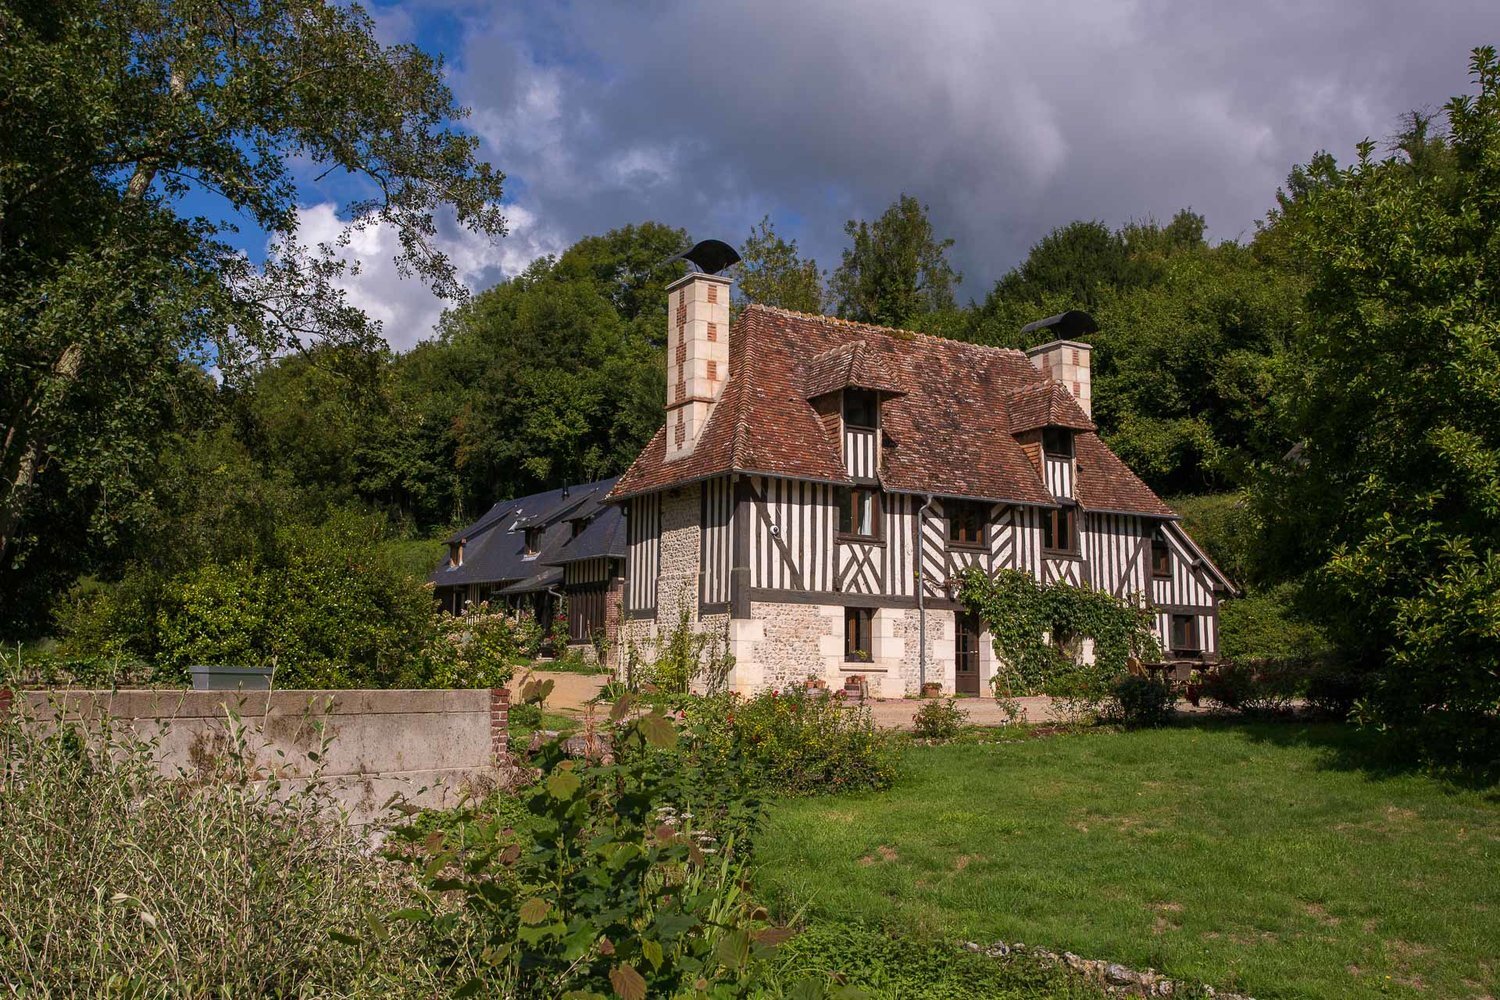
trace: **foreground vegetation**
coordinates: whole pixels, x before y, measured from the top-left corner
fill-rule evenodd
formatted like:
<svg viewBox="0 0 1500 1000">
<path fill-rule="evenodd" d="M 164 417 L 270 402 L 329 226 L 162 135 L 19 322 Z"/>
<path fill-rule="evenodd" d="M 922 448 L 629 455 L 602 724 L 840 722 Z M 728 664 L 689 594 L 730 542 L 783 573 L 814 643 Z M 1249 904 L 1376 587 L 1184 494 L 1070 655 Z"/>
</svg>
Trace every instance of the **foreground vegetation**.
<svg viewBox="0 0 1500 1000">
<path fill-rule="evenodd" d="M 1406 996 L 1482 997 L 1500 986 L 1493 953 L 1500 926 L 1492 889 L 1500 880 L 1500 801 L 1494 792 L 1446 786 L 1426 775 L 1376 763 L 1371 741 L 1346 725 L 1287 723 L 1234 724 L 1212 721 L 1147 731 L 1069 735 L 1034 741 L 913 748 L 903 758 L 903 775 L 889 792 L 779 802 L 774 806 L 757 855 L 757 885 L 778 913 L 806 911 L 811 920 L 852 919 L 934 940 L 1023 941 L 1232 988 L 1265 999 Z"/>
</svg>

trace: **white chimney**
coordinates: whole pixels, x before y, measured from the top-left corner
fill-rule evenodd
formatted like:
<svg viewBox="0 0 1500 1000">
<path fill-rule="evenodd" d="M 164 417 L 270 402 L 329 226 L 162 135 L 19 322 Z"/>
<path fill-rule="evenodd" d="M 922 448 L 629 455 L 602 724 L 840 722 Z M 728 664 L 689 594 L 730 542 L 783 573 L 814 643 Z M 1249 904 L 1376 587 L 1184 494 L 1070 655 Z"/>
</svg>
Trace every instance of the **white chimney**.
<svg viewBox="0 0 1500 1000">
<path fill-rule="evenodd" d="M 1051 379 L 1060 383 L 1071 393 L 1086 416 L 1091 419 L 1091 374 L 1090 345 L 1070 340 L 1056 340 L 1027 350 L 1026 354 L 1034 366 Z"/>
<path fill-rule="evenodd" d="M 693 272 L 668 286 L 667 395 L 666 409 L 667 419 L 666 460 L 670 461 L 691 455 L 729 376 L 729 294 L 731 279 L 724 275 Z"/>
</svg>

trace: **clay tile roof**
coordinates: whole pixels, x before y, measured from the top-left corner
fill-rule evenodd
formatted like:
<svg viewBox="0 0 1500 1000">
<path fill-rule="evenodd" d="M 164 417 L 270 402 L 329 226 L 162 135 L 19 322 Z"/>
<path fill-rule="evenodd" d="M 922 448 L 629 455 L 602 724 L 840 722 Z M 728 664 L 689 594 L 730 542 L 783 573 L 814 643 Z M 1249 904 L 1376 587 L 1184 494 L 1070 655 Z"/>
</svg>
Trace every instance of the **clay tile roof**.
<svg viewBox="0 0 1500 1000">
<path fill-rule="evenodd" d="M 1050 426 L 1055 426 L 1087 431 L 1096 430 L 1095 426 L 1083 412 L 1074 398 L 1062 384 L 1051 380 L 1045 380 L 1025 387 L 1012 394 L 1009 403 L 1010 428 L 1013 434 Z"/>
<path fill-rule="evenodd" d="M 1086 432 L 1075 435 L 1075 457 L 1077 472 L 1074 488 L 1076 499 L 1086 509 L 1176 518 L 1176 513 L 1159 498 L 1108 447 L 1095 433 Z"/>
<path fill-rule="evenodd" d="M 899 382 L 887 368 L 876 351 L 872 350 L 863 339 L 826 350 L 808 363 L 805 379 L 804 393 L 809 399 L 846 388 L 856 388 L 874 390 L 890 394 L 902 394 L 904 390 Z"/>
<path fill-rule="evenodd" d="M 822 316 L 753 305 L 741 312 L 730 332 L 730 377 L 692 455 L 665 462 L 665 428 L 658 432 L 616 484 L 611 501 L 731 472 L 849 483 L 836 442 L 809 403 L 809 391 L 830 384 L 847 359 L 847 378 L 873 381 L 880 374 L 901 391 L 882 403 L 883 462 L 879 477 L 886 490 L 1040 505 L 1056 503 L 1013 435 L 1012 406 L 1023 389 L 1042 399 L 1034 407 L 1080 431 L 1080 501 L 1087 507 L 1172 517 L 1171 511 L 1092 434 L 1093 427 L 1070 398 L 1054 402 L 1050 381 L 1019 351 L 984 346 Z"/>
</svg>

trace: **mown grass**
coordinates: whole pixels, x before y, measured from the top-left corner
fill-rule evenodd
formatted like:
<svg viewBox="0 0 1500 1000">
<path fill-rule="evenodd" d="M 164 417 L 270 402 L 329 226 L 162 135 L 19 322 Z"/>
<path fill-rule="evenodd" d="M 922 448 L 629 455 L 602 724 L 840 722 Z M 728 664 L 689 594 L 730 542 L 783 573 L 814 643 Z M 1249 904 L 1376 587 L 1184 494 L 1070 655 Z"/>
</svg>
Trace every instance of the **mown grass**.
<svg viewBox="0 0 1500 1000">
<path fill-rule="evenodd" d="M 1418 772 L 1373 766 L 1361 735 L 1344 726 L 1284 723 L 1241 725 L 1207 722 L 1154 731 L 1070 735 L 1025 742 L 909 748 L 903 778 L 888 792 L 780 802 L 774 807 L 757 856 L 759 890 L 784 914 L 806 905 L 812 918 L 862 920 L 920 939 L 1018 940 L 1248 992 L 1259 998 L 1484 997 L 1500 993 L 1500 793 L 1455 787 Z"/>
</svg>

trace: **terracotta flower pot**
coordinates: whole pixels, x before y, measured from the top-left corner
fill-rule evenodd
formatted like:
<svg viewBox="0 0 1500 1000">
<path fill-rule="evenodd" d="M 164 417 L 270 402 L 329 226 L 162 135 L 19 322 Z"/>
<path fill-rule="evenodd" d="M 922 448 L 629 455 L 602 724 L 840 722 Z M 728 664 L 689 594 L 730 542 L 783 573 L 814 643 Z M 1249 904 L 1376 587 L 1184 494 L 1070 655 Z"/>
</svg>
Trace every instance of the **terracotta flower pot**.
<svg viewBox="0 0 1500 1000">
<path fill-rule="evenodd" d="M 921 694 L 922 698 L 935 698 L 940 696 L 942 692 L 941 684 L 936 682 L 927 682 L 922 685 Z"/>
</svg>

